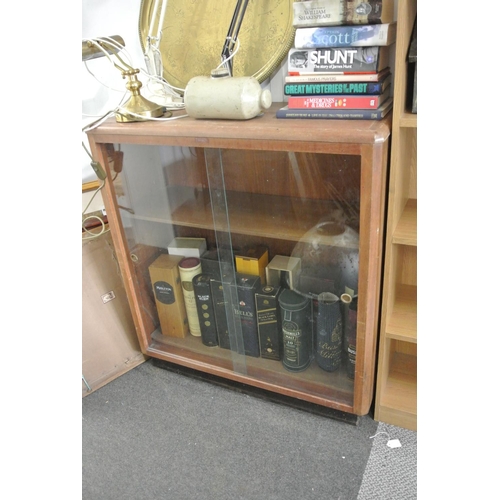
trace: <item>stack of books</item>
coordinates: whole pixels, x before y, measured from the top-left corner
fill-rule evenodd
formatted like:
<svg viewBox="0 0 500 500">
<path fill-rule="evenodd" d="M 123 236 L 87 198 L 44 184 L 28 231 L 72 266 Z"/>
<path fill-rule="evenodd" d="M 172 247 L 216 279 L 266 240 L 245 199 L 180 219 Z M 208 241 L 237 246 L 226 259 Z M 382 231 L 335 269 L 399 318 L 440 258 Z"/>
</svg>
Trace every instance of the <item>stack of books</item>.
<svg viewBox="0 0 500 500">
<path fill-rule="evenodd" d="M 293 6 L 293 24 L 296 29 L 294 45 L 288 54 L 288 70 L 284 85 L 284 92 L 288 99 L 288 105 L 277 111 L 276 118 L 299 118 L 360 119 L 381 120 L 392 108 L 392 74 L 389 67 L 390 47 L 396 40 L 396 24 L 394 20 L 394 0 L 295 0 Z"/>
</svg>

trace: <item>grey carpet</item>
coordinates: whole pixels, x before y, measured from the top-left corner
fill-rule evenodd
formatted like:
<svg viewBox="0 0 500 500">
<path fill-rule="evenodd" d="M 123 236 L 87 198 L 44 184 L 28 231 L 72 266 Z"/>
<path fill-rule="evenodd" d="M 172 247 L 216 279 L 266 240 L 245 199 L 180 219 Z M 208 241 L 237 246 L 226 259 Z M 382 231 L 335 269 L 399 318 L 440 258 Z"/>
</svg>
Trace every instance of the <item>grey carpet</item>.
<svg viewBox="0 0 500 500">
<path fill-rule="evenodd" d="M 358 500 L 413 500 L 417 498 L 417 434 L 418 433 L 380 422 L 378 426 L 370 456 L 367 465 L 359 493 Z M 399 440 L 401 447 L 397 448 L 390 448 L 387 444 L 389 440 Z"/>
<path fill-rule="evenodd" d="M 144 499 L 205 500 L 270 500 L 293 499 L 357 500 L 372 446 L 376 447 L 380 438 L 370 439 L 377 431 L 377 423 L 368 416 L 362 417 L 356 426 L 250 396 L 222 387 L 159 368 L 147 361 L 82 400 L 82 499 L 87 500 L 140 500 Z"/>
</svg>

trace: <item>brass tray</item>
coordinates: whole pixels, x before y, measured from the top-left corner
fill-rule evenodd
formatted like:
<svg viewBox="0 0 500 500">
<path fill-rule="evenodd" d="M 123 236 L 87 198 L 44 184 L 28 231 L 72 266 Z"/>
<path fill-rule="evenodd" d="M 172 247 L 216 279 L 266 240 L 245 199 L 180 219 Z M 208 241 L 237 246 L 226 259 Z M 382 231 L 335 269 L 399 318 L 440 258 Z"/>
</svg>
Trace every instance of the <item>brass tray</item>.
<svg viewBox="0 0 500 500">
<path fill-rule="evenodd" d="M 183 90 L 193 76 L 209 76 L 211 71 L 220 65 L 222 49 L 236 5 L 236 0 L 168 0 L 166 8 L 159 46 L 163 68 L 163 76 L 169 84 Z M 260 83 L 268 78 L 286 56 L 294 41 L 295 29 L 292 25 L 293 21 L 293 0 L 250 0 L 245 13 L 238 36 L 240 48 L 233 58 L 233 76 L 254 76 Z M 152 19 L 156 0 L 141 0 L 139 23 L 139 33 L 141 46 L 144 52 L 150 32 L 153 37 L 157 36 L 161 7 L 161 0 L 158 4 L 154 21 Z"/>
</svg>

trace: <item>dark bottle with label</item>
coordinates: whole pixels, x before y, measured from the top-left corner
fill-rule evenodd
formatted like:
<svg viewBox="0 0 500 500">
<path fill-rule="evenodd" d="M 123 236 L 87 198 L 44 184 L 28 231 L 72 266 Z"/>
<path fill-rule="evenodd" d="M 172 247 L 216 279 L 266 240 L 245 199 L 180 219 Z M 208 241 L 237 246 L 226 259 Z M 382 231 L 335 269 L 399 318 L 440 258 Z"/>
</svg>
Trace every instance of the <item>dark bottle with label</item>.
<svg viewBox="0 0 500 500">
<path fill-rule="evenodd" d="M 305 370 L 311 362 L 312 358 L 312 337 L 311 314 L 311 301 L 309 297 L 301 295 L 291 290 L 286 289 L 279 295 L 279 301 L 282 321 L 283 349 L 283 364 L 285 368 L 291 371 L 297 372 Z"/>
<path fill-rule="evenodd" d="M 342 358 L 342 343 L 343 333 L 341 311 L 339 297 L 329 292 L 325 292 L 318 295 L 318 308 L 317 319 L 315 325 L 316 340 L 315 345 L 316 353 L 315 357 L 318 364 L 321 368 L 332 373 L 340 367 Z"/>
</svg>

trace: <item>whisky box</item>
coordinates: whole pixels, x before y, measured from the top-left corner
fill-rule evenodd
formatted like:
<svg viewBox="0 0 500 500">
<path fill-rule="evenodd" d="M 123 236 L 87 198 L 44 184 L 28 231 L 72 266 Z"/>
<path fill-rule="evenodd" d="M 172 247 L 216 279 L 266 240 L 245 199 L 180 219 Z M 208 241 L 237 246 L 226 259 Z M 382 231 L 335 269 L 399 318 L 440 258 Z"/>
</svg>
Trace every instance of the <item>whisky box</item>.
<svg viewBox="0 0 500 500">
<path fill-rule="evenodd" d="M 269 262 L 269 252 L 267 247 L 263 245 L 255 245 L 257 246 L 243 248 L 239 253 L 235 255 L 235 262 L 237 273 L 259 276 L 261 280 L 261 284 L 265 284 L 266 278 L 265 269 Z"/>
<path fill-rule="evenodd" d="M 210 281 L 211 292 L 218 339 L 219 345 L 222 348 L 229 349 L 231 348 L 229 336 L 228 321 L 227 322 L 226 309 L 227 303 L 224 292 L 224 287 L 221 278 L 212 278 Z"/>
<path fill-rule="evenodd" d="M 179 255 L 185 257 L 196 257 L 200 258 L 203 253 L 207 250 L 206 240 L 203 238 L 176 237 L 168 244 L 167 248 L 169 255 Z"/>
<path fill-rule="evenodd" d="M 286 288 L 293 289 L 297 286 L 298 278 L 301 268 L 301 262 L 300 258 L 277 255 L 276 254 L 266 268 L 266 284 L 274 287 L 281 286 Z"/>
<path fill-rule="evenodd" d="M 187 336 L 188 332 L 188 323 L 178 266 L 183 257 L 173 255 L 161 254 L 149 267 L 149 272 L 154 296 L 159 318 L 161 333 L 166 336 L 170 337 L 183 338 Z"/>
<path fill-rule="evenodd" d="M 234 315 L 237 333 L 239 336 L 239 325 L 241 325 L 241 335 L 243 342 L 244 353 L 249 356 L 260 357 L 260 348 L 257 323 L 257 319 L 255 299 L 255 294 L 261 285 L 260 277 L 253 275 L 240 273 L 236 272 L 236 292 L 237 300 L 232 305 L 232 310 Z M 236 345 L 242 344 L 237 341 Z"/>
<path fill-rule="evenodd" d="M 256 292 L 255 297 L 257 320 L 261 357 L 269 359 L 281 360 L 283 351 L 283 342 L 281 326 L 280 308 L 278 298 L 282 288 L 278 286 L 262 285 Z"/>
<path fill-rule="evenodd" d="M 217 330 L 210 283 L 211 277 L 209 274 L 204 274 L 202 273 L 195 276 L 192 280 L 201 333 L 201 338 L 204 345 L 211 347 L 218 346 Z"/>
</svg>

